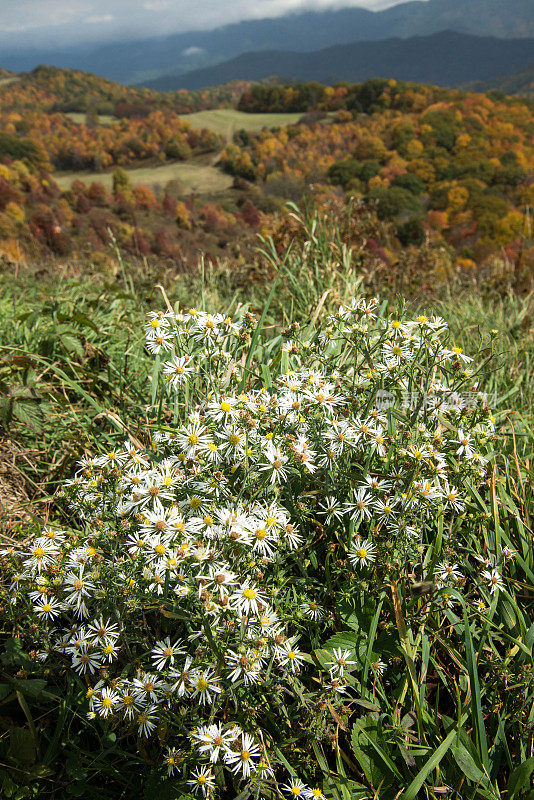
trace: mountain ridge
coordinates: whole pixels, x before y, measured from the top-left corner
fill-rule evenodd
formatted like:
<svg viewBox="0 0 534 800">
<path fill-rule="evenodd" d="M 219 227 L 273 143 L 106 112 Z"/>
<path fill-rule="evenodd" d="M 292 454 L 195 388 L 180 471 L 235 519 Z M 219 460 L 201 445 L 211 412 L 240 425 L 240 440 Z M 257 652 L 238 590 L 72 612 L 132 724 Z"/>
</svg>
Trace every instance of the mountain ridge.
<svg viewBox="0 0 534 800">
<path fill-rule="evenodd" d="M 273 76 L 286 80 L 316 81 L 327 84 L 343 81 L 357 82 L 378 77 L 456 87 L 471 81 L 486 81 L 519 71 L 531 62 L 534 51 L 534 39 L 498 39 L 494 37 L 478 37 L 445 30 L 426 37 L 392 38 L 374 42 L 355 42 L 303 53 L 279 50 L 245 53 L 221 64 L 176 76 L 166 76 L 143 84 L 150 88 L 165 91 L 180 89 L 192 90 L 229 82 L 236 79 L 257 81 Z"/>
<path fill-rule="evenodd" d="M 374 41 L 395 37 L 406 38 L 417 35 L 428 35 L 446 29 L 466 33 L 507 38 L 534 38 L 534 12 L 532 0 L 412 0 L 377 12 L 357 7 L 325 11 L 294 12 L 281 17 L 242 21 L 206 31 L 191 31 L 163 37 L 115 42 L 95 47 L 80 45 L 69 50 L 37 50 L 32 53 L 3 49 L 2 65 L 17 72 L 28 71 L 40 63 L 49 63 L 61 67 L 81 69 L 125 83 L 141 83 L 167 74 L 179 74 L 221 63 L 248 51 L 276 49 L 303 52 L 356 41 Z"/>
</svg>

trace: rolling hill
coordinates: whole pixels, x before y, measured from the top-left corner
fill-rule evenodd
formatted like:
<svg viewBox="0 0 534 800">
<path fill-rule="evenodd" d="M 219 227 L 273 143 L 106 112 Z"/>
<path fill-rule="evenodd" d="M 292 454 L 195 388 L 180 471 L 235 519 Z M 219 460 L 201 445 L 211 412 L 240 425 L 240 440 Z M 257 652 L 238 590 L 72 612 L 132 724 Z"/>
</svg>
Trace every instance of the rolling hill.
<svg viewBox="0 0 534 800">
<path fill-rule="evenodd" d="M 484 91 L 495 90 L 500 91 L 506 94 L 522 96 L 534 99 L 534 61 L 524 69 L 492 80 L 475 82 L 468 84 L 466 88 L 477 91 Z"/>
<path fill-rule="evenodd" d="M 492 37 L 479 37 L 448 30 L 425 37 L 397 38 L 373 42 L 356 42 L 304 53 L 277 50 L 246 53 L 216 66 L 197 70 L 178 76 L 168 76 L 149 82 L 150 87 L 158 90 L 197 89 L 239 79 L 256 81 L 273 75 L 288 80 L 316 81 L 329 84 L 339 81 L 363 81 L 373 77 L 381 77 L 453 87 L 462 85 L 469 81 L 486 81 L 520 70 L 531 62 L 534 51 L 534 39 L 499 39 Z"/>
<path fill-rule="evenodd" d="M 357 41 L 374 41 L 394 37 L 425 36 L 448 29 L 475 35 L 505 38 L 534 38 L 534 6 L 532 0 L 430 0 L 423 2 L 414 0 L 375 13 L 361 8 L 293 13 L 280 17 L 245 21 L 210 30 L 194 31 L 135 41 L 115 41 L 100 45 L 79 45 L 61 50 L 44 49 L 21 51 L 20 47 L 2 50 L 2 66 L 18 72 L 27 71 L 42 63 L 84 70 L 125 83 L 139 83 L 169 74 L 179 74 L 213 65 L 252 51 L 284 50 L 298 52 L 317 50 Z"/>
</svg>

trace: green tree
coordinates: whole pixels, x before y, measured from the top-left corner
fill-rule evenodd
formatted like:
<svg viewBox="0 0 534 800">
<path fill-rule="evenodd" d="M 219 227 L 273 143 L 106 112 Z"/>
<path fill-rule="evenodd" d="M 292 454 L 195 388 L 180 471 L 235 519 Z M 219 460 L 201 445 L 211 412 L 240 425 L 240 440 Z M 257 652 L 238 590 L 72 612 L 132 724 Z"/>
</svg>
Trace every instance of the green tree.
<svg viewBox="0 0 534 800">
<path fill-rule="evenodd" d="M 124 191 L 128 190 L 131 186 L 129 177 L 126 171 L 119 167 L 114 170 L 112 177 L 112 186 L 113 194 L 117 194 Z"/>
</svg>

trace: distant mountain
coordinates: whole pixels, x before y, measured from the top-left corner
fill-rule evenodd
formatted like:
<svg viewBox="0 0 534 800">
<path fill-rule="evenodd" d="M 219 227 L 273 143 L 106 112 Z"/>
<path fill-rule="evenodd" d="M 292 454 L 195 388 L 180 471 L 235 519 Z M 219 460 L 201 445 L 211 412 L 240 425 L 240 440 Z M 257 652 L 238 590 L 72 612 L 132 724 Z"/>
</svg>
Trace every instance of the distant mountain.
<svg viewBox="0 0 534 800">
<path fill-rule="evenodd" d="M 534 99 L 534 61 L 524 69 L 505 76 L 484 81 L 478 81 L 467 84 L 467 87 L 476 91 L 483 91 L 496 90 L 511 95 L 516 95 L 529 98 Z"/>
<path fill-rule="evenodd" d="M 373 42 L 356 42 L 346 45 L 339 45 L 308 53 L 287 52 L 278 50 L 246 53 L 216 66 L 198 70 L 178 76 L 165 76 L 147 84 L 151 88 L 165 91 L 182 88 L 191 90 L 224 83 L 237 79 L 257 81 L 273 75 L 286 80 L 314 81 L 330 84 L 340 81 L 360 82 L 373 77 L 390 78 L 453 87 L 472 81 L 489 80 L 518 70 L 531 62 L 534 51 L 534 39 L 499 39 L 492 37 L 477 37 L 446 30 L 426 37 L 396 38 Z"/>
<path fill-rule="evenodd" d="M 98 47 L 83 45 L 64 50 L 4 51 L 0 56 L 2 66 L 18 72 L 27 71 L 42 63 L 63 67 L 82 69 L 124 83 L 140 83 L 168 74 L 178 74 L 213 65 L 252 51 L 285 50 L 295 52 L 311 51 L 356 41 L 374 41 L 392 37 L 424 36 L 448 29 L 475 35 L 508 38 L 534 38 L 534 0 L 430 0 L 423 2 L 414 0 L 377 12 L 356 8 L 331 11 L 295 13 L 272 19 L 249 20 L 208 31 L 195 31 L 139 41 L 115 42 Z"/>
</svg>

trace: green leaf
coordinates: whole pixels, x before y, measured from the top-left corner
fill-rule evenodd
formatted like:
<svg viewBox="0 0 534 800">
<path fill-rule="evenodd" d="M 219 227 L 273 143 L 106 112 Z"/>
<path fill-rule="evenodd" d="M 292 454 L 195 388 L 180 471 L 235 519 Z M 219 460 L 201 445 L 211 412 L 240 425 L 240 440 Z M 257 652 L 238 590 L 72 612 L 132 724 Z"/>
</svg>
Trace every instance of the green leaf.
<svg viewBox="0 0 534 800">
<path fill-rule="evenodd" d="M 2 683 L 4 684 L 0 684 L 0 701 L 4 700 L 13 690 L 11 686 L 11 685 Z"/>
<path fill-rule="evenodd" d="M 85 314 L 81 312 L 75 312 L 72 317 L 73 320 L 79 324 L 90 328 L 99 334 L 99 329 L 95 323 Z"/>
<path fill-rule="evenodd" d="M 32 399 L 19 399 L 14 402 L 12 409 L 13 414 L 19 421 L 28 426 L 38 433 L 42 432 L 42 428 L 44 416 L 42 410 L 39 405 L 40 400 Z"/>
<path fill-rule="evenodd" d="M 324 669 L 328 669 L 332 666 L 333 654 L 334 649 L 348 650 L 350 653 L 349 660 L 354 660 L 362 666 L 365 662 L 368 645 L 368 640 L 363 635 L 347 631 L 338 633 L 328 639 L 320 649 L 314 651 L 314 655 Z M 357 669 L 356 665 L 351 665 L 347 668 L 349 672 Z M 378 654 L 369 654 L 374 657 L 378 658 Z"/>
<path fill-rule="evenodd" d="M 28 729 L 21 727 L 13 727 L 10 731 L 10 744 L 8 754 L 10 758 L 18 762 L 29 766 L 35 762 L 36 754 L 35 744 L 33 735 Z"/>
<path fill-rule="evenodd" d="M 373 786 L 377 786 L 382 781 L 389 781 L 392 775 L 402 780 L 401 774 L 386 751 L 387 745 L 380 733 L 378 720 L 371 717 L 364 717 L 354 724 L 352 732 L 352 744 L 354 753 L 369 781 Z"/>
<path fill-rule="evenodd" d="M 84 356 L 84 349 L 82 344 L 80 340 L 75 335 L 71 334 L 63 334 L 61 337 L 61 342 L 64 348 L 70 353 L 75 353 L 82 360 Z"/>
<path fill-rule="evenodd" d="M 348 650 L 356 651 L 358 650 L 363 639 L 361 634 L 353 633 L 348 631 L 346 632 L 340 632 L 335 634 L 325 642 L 322 649 L 332 651 L 337 648 Z"/>
<path fill-rule="evenodd" d="M 531 757 L 512 770 L 508 782 L 508 800 L 512 800 L 530 781 L 530 777 L 534 769 L 534 757 Z"/>
<path fill-rule="evenodd" d="M 459 742 L 452 746 L 451 747 L 451 752 L 457 764 L 464 774 L 468 779 L 477 783 L 488 783 L 488 777 L 476 764 L 474 759 L 464 745 Z"/>
<path fill-rule="evenodd" d="M 407 788 L 405 794 L 402 796 L 402 800 L 417 800 L 418 795 L 426 779 L 430 774 L 439 764 L 451 746 L 457 735 L 457 730 L 453 729 L 435 751 L 412 781 Z"/>
<path fill-rule="evenodd" d="M 336 604 L 338 614 L 343 623 L 356 631 L 361 630 L 368 632 L 374 615 L 376 611 L 376 602 L 374 598 L 368 594 L 362 596 L 340 599 Z"/>
<path fill-rule="evenodd" d="M 38 678 L 34 678 L 36 679 L 20 680 L 13 679 L 13 687 L 24 695 L 28 695 L 32 697 L 38 697 L 42 695 L 47 684 L 46 680 Z"/>
</svg>

